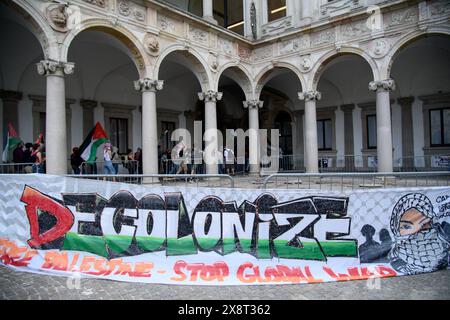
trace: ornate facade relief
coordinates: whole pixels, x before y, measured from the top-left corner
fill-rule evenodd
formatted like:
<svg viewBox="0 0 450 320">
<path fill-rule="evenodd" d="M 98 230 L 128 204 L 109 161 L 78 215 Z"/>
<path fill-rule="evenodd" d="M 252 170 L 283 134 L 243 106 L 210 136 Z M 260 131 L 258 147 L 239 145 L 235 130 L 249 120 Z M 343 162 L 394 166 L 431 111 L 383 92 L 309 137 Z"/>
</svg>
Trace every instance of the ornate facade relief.
<svg viewBox="0 0 450 320">
<path fill-rule="evenodd" d="M 107 6 L 107 1 L 109 0 L 83 0 L 83 2 L 85 2 L 101 8 L 106 8 Z"/>
<path fill-rule="evenodd" d="M 280 19 L 277 20 L 264 25 L 261 27 L 263 36 L 267 35 L 276 34 L 284 31 L 292 27 L 292 18 L 291 16 L 287 16 L 287 17 Z"/>
<path fill-rule="evenodd" d="M 153 56 L 158 56 L 160 51 L 160 45 L 158 39 L 153 35 L 148 33 L 144 38 L 143 43 L 144 43 L 144 47 L 147 53 Z"/>
<path fill-rule="evenodd" d="M 273 57 L 273 49 L 272 45 L 270 45 L 256 49 L 253 50 L 252 55 L 252 61 L 258 61 L 268 59 Z"/>
<path fill-rule="evenodd" d="M 430 16 L 433 17 L 450 13 L 450 2 L 446 0 L 438 0 L 428 4 Z"/>
<path fill-rule="evenodd" d="M 146 14 L 145 7 L 141 6 L 138 5 L 132 2 L 124 0 L 118 2 L 118 11 L 120 15 L 130 18 L 136 21 L 143 22 L 145 22 L 146 18 Z"/>
<path fill-rule="evenodd" d="M 248 101 L 243 101 L 243 107 L 246 109 L 259 109 L 263 108 L 264 103 L 263 101 L 255 100 L 250 100 Z"/>
<path fill-rule="evenodd" d="M 48 6 L 46 10 L 46 15 L 50 25 L 54 30 L 61 32 L 67 32 L 68 30 L 67 26 L 68 18 L 69 17 L 66 11 L 66 5 L 62 4 L 53 4 L 49 6 Z"/>
<path fill-rule="evenodd" d="M 211 90 L 210 90 L 206 92 L 202 92 L 198 93 L 198 96 L 201 101 L 210 102 L 216 102 L 221 100 L 223 96 L 223 94 L 222 92 L 218 92 Z"/>
<path fill-rule="evenodd" d="M 330 44 L 329 45 L 336 43 L 336 36 L 335 29 L 333 28 L 316 33 L 311 36 L 311 46 L 318 46 Z"/>
<path fill-rule="evenodd" d="M 339 0 L 335 1 L 329 2 L 321 6 L 320 9 L 322 16 L 335 16 L 347 13 L 354 9 L 355 9 L 362 6 L 361 1 L 359 0 Z"/>
<path fill-rule="evenodd" d="M 240 44 L 238 46 L 238 52 L 239 58 L 240 58 L 245 61 L 249 61 L 251 57 L 252 51 L 247 47 L 245 47 Z"/>
<path fill-rule="evenodd" d="M 352 23 L 346 24 L 341 26 L 341 35 L 343 40 L 350 40 L 368 34 L 370 34 L 370 30 L 371 31 L 367 25 L 367 21 L 366 20 L 362 20 Z"/>
<path fill-rule="evenodd" d="M 279 49 L 279 53 L 283 55 L 295 52 L 309 48 L 310 44 L 310 40 L 309 35 L 304 35 L 302 36 L 297 38 L 291 39 L 281 42 L 280 41 Z"/>
<path fill-rule="evenodd" d="M 219 51 L 224 53 L 228 55 L 232 55 L 236 53 L 235 52 L 233 42 L 230 41 L 222 38 L 219 38 L 218 41 L 218 47 Z"/>
<path fill-rule="evenodd" d="M 387 25 L 391 27 L 406 24 L 417 22 L 419 17 L 418 8 L 419 7 L 410 7 L 401 11 L 396 11 L 389 14 L 387 14 Z"/>
<path fill-rule="evenodd" d="M 176 22 L 171 18 L 167 16 L 159 14 L 157 16 L 157 26 L 163 31 L 174 34 L 175 33 L 177 32 Z"/>
<path fill-rule="evenodd" d="M 391 47 L 389 42 L 385 39 L 381 38 L 379 39 L 373 40 L 370 45 L 369 54 L 374 58 L 381 58 L 385 56 L 389 51 Z"/>
<path fill-rule="evenodd" d="M 219 67 L 218 54 L 214 52 L 210 51 L 208 59 L 208 63 L 210 67 L 210 68 L 213 72 L 217 72 Z"/>
<path fill-rule="evenodd" d="M 208 32 L 205 31 L 199 28 L 191 26 L 189 26 L 189 35 L 188 33 L 189 39 L 190 39 L 195 42 L 200 43 L 204 45 L 208 46 L 209 44 Z"/>
<path fill-rule="evenodd" d="M 307 92 L 302 92 L 298 93 L 298 97 L 300 100 L 309 101 L 317 101 L 321 100 L 322 96 L 320 92 L 318 91 L 305 91 Z"/>
<path fill-rule="evenodd" d="M 300 59 L 299 68 L 301 72 L 305 73 L 311 70 L 312 66 L 312 62 L 311 57 L 310 55 L 304 55 L 300 57 Z"/>
</svg>

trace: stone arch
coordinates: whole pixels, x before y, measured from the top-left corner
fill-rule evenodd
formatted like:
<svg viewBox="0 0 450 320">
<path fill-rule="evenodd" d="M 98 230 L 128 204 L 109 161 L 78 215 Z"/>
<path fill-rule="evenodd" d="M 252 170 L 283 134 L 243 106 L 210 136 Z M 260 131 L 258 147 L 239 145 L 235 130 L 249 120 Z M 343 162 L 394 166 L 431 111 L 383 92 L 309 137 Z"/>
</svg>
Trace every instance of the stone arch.
<svg viewBox="0 0 450 320">
<path fill-rule="evenodd" d="M 234 81 L 238 84 L 244 93 L 247 100 L 253 100 L 253 91 L 250 74 L 243 66 L 233 62 L 231 62 L 224 65 L 218 72 L 216 82 L 215 80 L 214 90 L 218 91 L 219 82 L 222 76 L 226 72 L 226 76 L 230 77 Z"/>
<path fill-rule="evenodd" d="M 66 36 L 63 43 L 61 51 L 61 61 L 67 61 L 69 49 L 71 44 L 76 37 L 78 35 L 87 30 L 99 31 L 113 36 L 129 49 L 125 52 L 135 64 L 140 77 L 151 77 L 150 62 L 148 56 L 144 53 L 145 51 L 140 41 L 129 31 L 121 26 L 115 25 L 108 20 L 98 19 L 90 19 L 85 21 L 78 27 L 70 31 Z"/>
<path fill-rule="evenodd" d="M 283 62 L 279 62 L 273 63 L 264 67 L 258 74 L 255 78 L 253 83 L 254 87 L 253 92 L 254 90 L 254 95 L 255 99 L 259 99 L 262 90 L 265 85 L 273 78 L 278 75 L 280 70 L 287 69 L 294 73 L 297 77 L 299 81 L 301 87 L 300 91 L 304 89 L 306 83 L 304 77 L 298 68 L 293 65 L 289 63 Z"/>
<path fill-rule="evenodd" d="M 39 43 L 42 49 L 43 54 L 45 59 L 58 59 L 58 46 L 53 31 L 46 20 L 38 10 L 31 3 L 23 1 L 15 1 L 15 0 L 2 4 L 8 6 L 20 15 L 28 22 L 26 24 L 30 32 L 35 36 Z"/>
<path fill-rule="evenodd" d="M 214 87 L 212 83 L 212 78 L 208 68 L 207 64 L 199 52 L 192 48 L 191 47 L 187 48 L 186 46 L 179 44 L 174 45 L 170 46 L 163 51 L 158 58 L 155 64 L 154 70 L 154 74 L 155 78 L 159 79 L 159 74 L 162 64 L 167 57 L 172 54 L 176 54 L 179 61 L 184 62 L 184 66 L 191 70 L 195 76 L 198 80 L 203 91 L 214 90 Z"/>
<path fill-rule="evenodd" d="M 342 48 L 339 50 L 335 49 L 324 54 L 315 64 L 310 74 L 312 75 L 308 82 L 308 90 L 316 90 L 321 77 L 327 66 L 331 61 L 340 56 L 347 55 L 354 55 L 359 57 L 363 59 L 369 66 L 372 72 L 373 79 L 374 81 L 379 80 L 379 73 L 378 68 L 375 62 L 367 53 L 360 49 L 356 48 L 352 48 Z"/>
<path fill-rule="evenodd" d="M 423 31 L 414 31 L 407 34 L 396 42 L 396 43 L 391 49 L 385 59 L 386 59 L 387 63 L 385 63 L 381 71 L 381 73 L 385 78 L 389 78 L 392 70 L 392 67 L 396 59 L 401 52 L 406 47 L 410 44 L 418 40 L 423 38 L 437 35 L 438 36 L 445 36 L 450 38 L 450 27 L 446 26 L 439 26 L 441 27 L 436 27 Z"/>
</svg>

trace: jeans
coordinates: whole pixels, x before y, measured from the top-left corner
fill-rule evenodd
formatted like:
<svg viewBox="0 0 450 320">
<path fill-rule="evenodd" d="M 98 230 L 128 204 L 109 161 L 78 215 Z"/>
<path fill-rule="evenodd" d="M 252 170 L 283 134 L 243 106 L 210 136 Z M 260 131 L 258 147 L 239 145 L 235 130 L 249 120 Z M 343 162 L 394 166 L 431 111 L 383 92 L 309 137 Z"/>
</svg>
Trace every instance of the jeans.
<svg viewBox="0 0 450 320">
<path fill-rule="evenodd" d="M 32 165 L 33 174 L 34 173 L 44 173 L 43 166 L 42 164 L 36 164 L 36 163 Z"/>
<path fill-rule="evenodd" d="M 116 174 L 115 170 L 113 166 L 112 161 L 105 161 L 104 166 L 103 173 L 106 174 Z"/>
</svg>

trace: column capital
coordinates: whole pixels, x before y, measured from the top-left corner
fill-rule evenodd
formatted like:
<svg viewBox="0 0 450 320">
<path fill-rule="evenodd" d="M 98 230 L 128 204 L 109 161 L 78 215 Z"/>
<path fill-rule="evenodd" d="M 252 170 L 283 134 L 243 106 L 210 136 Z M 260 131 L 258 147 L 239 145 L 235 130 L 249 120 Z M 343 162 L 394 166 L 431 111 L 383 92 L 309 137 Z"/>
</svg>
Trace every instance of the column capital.
<svg viewBox="0 0 450 320">
<path fill-rule="evenodd" d="M 162 80 L 153 80 L 149 78 L 145 78 L 134 81 L 134 84 L 135 90 L 143 92 L 146 91 L 156 91 L 161 90 L 163 89 L 164 81 Z"/>
<path fill-rule="evenodd" d="M 311 101 L 317 101 L 321 100 L 322 96 L 320 92 L 316 91 L 306 91 L 304 92 L 300 92 L 298 93 L 298 97 L 300 100 Z"/>
<path fill-rule="evenodd" d="M 249 100 L 247 101 L 243 101 L 243 107 L 246 109 L 261 109 L 263 107 L 264 103 L 263 101 L 255 100 Z"/>
<path fill-rule="evenodd" d="M 344 113 L 349 113 L 353 112 L 353 111 L 355 107 L 355 105 L 353 104 L 344 104 L 346 105 L 341 105 L 340 108 Z"/>
<path fill-rule="evenodd" d="M 43 60 L 36 64 L 37 68 L 38 74 L 42 76 L 55 75 L 63 76 L 72 74 L 74 71 L 75 64 L 70 62 L 64 62 L 53 60 L 47 59 L 49 60 Z"/>
<path fill-rule="evenodd" d="M 80 106 L 84 109 L 93 109 L 93 108 L 97 107 L 98 103 L 97 101 L 91 100 L 81 99 L 80 102 Z"/>
<path fill-rule="evenodd" d="M 210 102 L 216 102 L 221 100 L 223 95 L 223 93 L 222 92 L 218 92 L 211 90 L 210 90 L 206 92 L 202 92 L 198 93 L 198 96 L 201 101 Z"/>
<path fill-rule="evenodd" d="M 410 107 L 414 101 L 416 99 L 413 97 L 406 97 L 402 98 L 398 98 L 397 101 L 402 107 Z"/>
<path fill-rule="evenodd" d="M 368 87 L 370 91 L 374 91 L 375 92 L 380 90 L 383 91 L 392 91 L 396 89 L 396 85 L 394 80 L 392 79 L 385 79 L 387 80 L 374 81 L 370 82 Z"/>
</svg>

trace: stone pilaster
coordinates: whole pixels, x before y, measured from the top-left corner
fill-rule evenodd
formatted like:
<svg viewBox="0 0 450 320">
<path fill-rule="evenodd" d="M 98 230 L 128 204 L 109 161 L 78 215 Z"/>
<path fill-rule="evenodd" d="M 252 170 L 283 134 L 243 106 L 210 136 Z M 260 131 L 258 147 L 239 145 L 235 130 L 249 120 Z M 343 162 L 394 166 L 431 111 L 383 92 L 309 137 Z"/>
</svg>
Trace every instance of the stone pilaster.
<svg viewBox="0 0 450 320">
<path fill-rule="evenodd" d="M 243 104 L 244 108 L 249 110 L 249 155 L 250 173 L 254 174 L 259 172 L 260 165 L 259 134 L 259 111 L 263 106 L 264 102 L 257 100 L 250 100 L 248 101 L 244 101 Z"/>
<path fill-rule="evenodd" d="M 90 130 L 94 127 L 95 123 L 94 118 L 94 110 L 97 106 L 99 102 L 92 100 L 87 100 L 83 99 L 79 101 L 82 108 L 83 116 L 83 137 L 86 137 Z"/>
<path fill-rule="evenodd" d="M 405 168 L 414 168 L 414 148 L 413 129 L 412 108 L 412 104 L 414 101 L 414 97 L 405 97 L 397 100 L 401 108 L 402 137 L 402 154 L 403 162 L 402 166 Z"/>
</svg>

